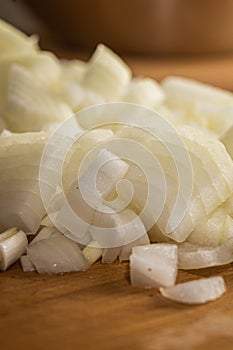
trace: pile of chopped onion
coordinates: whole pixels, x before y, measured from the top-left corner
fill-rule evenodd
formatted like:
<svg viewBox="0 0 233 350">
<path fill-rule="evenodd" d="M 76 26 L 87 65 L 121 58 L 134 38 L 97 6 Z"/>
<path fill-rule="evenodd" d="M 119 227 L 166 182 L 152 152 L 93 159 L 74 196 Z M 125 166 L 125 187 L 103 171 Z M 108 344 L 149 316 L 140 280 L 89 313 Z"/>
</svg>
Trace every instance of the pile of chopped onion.
<svg viewBox="0 0 233 350">
<path fill-rule="evenodd" d="M 131 70 L 120 57 L 102 44 L 98 45 L 89 62 L 59 60 L 54 54 L 39 50 L 36 38 L 27 36 L 0 19 L 0 232 L 0 269 L 4 271 L 19 258 L 24 271 L 36 271 L 40 273 L 60 273 L 72 271 L 83 271 L 100 259 L 102 263 L 112 263 L 117 260 L 130 262 L 130 279 L 134 286 L 159 289 L 162 295 L 169 299 L 185 303 L 198 304 L 218 298 L 226 289 L 223 279 L 218 277 L 197 280 L 175 285 L 178 269 L 196 269 L 228 264 L 233 261 L 233 93 L 189 79 L 178 77 L 168 77 L 160 83 L 147 77 L 133 78 Z M 59 127 L 66 124 L 70 117 L 88 107 L 96 106 L 94 119 L 90 109 L 86 109 L 83 117 L 67 125 L 66 133 Z M 188 209 L 179 221 L 176 214 L 177 199 Z M 160 130 L 158 126 L 162 119 L 169 128 Z M 191 185 L 182 175 L 188 172 L 192 181 Z M 57 169 L 61 165 L 64 177 L 60 179 Z M 33 234 L 35 238 L 28 244 L 28 234 Z M 183 148 L 187 157 L 179 157 Z M 132 159 L 127 157 L 126 151 L 131 151 Z M 188 192 L 190 196 L 189 203 L 185 202 Z M 166 196 L 161 190 L 166 185 Z M 179 181 L 184 185 L 180 192 Z M 111 112 L 116 119 L 111 121 Z M 50 200 L 45 204 L 44 196 Z"/>
</svg>

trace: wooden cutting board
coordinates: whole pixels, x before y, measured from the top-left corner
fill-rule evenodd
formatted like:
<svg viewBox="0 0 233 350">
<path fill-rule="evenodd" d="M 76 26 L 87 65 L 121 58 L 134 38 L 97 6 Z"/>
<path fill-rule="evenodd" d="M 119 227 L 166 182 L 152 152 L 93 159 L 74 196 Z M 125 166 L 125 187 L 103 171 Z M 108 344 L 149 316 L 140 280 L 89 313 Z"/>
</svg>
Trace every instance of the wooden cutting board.
<svg viewBox="0 0 233 350">
<path fill-rule="evenodd" d="M 35 350 L 49 349 L 106 350 L 112 349 L 179 350 L 183 349 L 194 350 L 204 350 L 233 349 L 233 265 L 196 271 L 179 272 L 178 282 L 191 280 L 195 278 L 219 275 L 223 275 L 228 289 L 226 294 L 220 299 L 202 306 L 187 306 L 171 302 L 162 298 L 156 290 L 145 290 L 131 287 L 129 283 L 129 268 L 127 263 L 120 264 L 116 263 L 110 266 L 97 263 L 84 273 L 72 273 L 54 276 L 40 275 L 36 273 L 22 273 L 18 262 L 6 272 L 0 274 L 0 329 L 1 335 L 0 350 L 16 349 Z M 178 60 L 126 59 L 132 66 L 136 74 L 152 76 L 159 79 L 168 74 L 180 74 L 201 79 L 233 90 L 233 58 L 229 56 L 224 58 L 207 60 L 186 59 Z"/>
<path fill-rule="evenodd" d="M 145 290 L 129 286 L 129 271 L 127 263 L 120 264 L 116 263 L 111 266 L 98 263 L 85 272 L 51 276 L 41 275 L 34 273 L 23 273 L 17 263 L 0 276 L 1 291 L 0 308 L 1 349 L 29 349 L 33 350 L 50 349 L 62 350 L 67 349 L 107 350 L 112 349 L 174 350 L 187 349 L 194 350 L 220 349 L 229 350 L 233 348 L 233 265 L 222 267 L 190 272 L 180 272 L 178 282 L 187 281 L 195 278 L 219 275 L 224 276 L 228 290 L 226 294 L 218 300 L 202 306 L 186 306 L 166 300 L 155 290 Z"/>
</svg>

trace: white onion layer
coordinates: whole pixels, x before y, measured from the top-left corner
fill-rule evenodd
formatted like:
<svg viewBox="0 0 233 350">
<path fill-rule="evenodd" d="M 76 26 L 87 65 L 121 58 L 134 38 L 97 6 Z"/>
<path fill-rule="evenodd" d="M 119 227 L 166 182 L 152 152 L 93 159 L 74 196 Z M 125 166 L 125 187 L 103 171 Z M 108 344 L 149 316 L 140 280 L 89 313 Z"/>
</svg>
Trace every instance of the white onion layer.
<svg viewBox="0 0 233 350">
<path fill-rule="evenodd" d="M 133 248 L 132 256 L 131 254 L 130 259 L 130 274 L 131 284 L 135 286 L 150 288 L 153 287 L 157 288 L 161 286 L 174 286 L 177 274 L 177 246 L 173 244 L 158 243 L 144 246 L 138 246 Z"/>
<path fill-rule="evenodd" d="M 226 291 L 226 288 L 224 280 L 221 276 L 217 277 L 205 278 L 201 279 L 178 284 L 175 286 L 167 288 L 160 288 L 160 291 L 163 296 L 168 299 L 182 303 L 189 304 L 202 304 L 216 299 L 223 295 Z"/>
<path fill-rule="evenodd" d="M 42 239 L 28 247 L 27 252 L 30 260 L 35 267 L 36 271 L 40 273 L 46 273 L 50 274 L 55 273 L 61 273 L 75 271 L 83 271 L 87 269 L 89 265 L 78 245 L 78 244 L 60 234 L 61 235 L 52 236 L 46 239 Z"/>
<path fill-rule="evenodd" d="M 197 269 L 223 265 L 231 263 L 233 260 L 233 247 L 228 245 L 223 245 L 216 247 L 202 247 L 186 242 L 178 246 L 178 267 L 181 269 Z"/>
</svg>

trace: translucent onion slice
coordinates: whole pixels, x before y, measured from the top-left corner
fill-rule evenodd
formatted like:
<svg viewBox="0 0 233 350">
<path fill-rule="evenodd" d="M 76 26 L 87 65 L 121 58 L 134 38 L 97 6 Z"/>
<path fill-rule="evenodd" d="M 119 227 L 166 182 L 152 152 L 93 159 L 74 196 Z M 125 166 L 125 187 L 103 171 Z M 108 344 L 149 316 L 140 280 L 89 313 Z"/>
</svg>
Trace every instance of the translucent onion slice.
<svg viewBox="0 0 233 350">
<path fill-rule="evenodd" d="M 59 231 L 54 227 L 44 227 L 44 229 L 43 227 L 31 242 L 30 242 L 29 246 L 41 240 L 46 239 L 52 236 L 59 235 Z"/>
<path fill-rule="evenodd" d="M 84 89 L 83 90 L 83 98 L 81 99 L 79 103 L 74 110 L 77 111 L 78 111 L 85 108 L 100 104 L 103 104 L 105 101 L 104 97 L 101 94 L 86 88 Z"/>
<path fill-rule="evenodd" d="M 80 137 L 70 150 L 68 155 L 64 164 L 63 177 L 63 187 L 66 194 L 73 182 L 77 180 L 77 176 L 78 170 L 82 161 L 87 153 L 93 148 L 98 145 L 104 148 L 104 144 L 114 137 L 114 133 L 110 129 L 106 129 L 95 129 L 89 130 Z"/>
<path fill-rule="evenodd" d="M 17 132 L 34 131 L 40 131 L 44 124 L 54 122 L 61 122 L 72 115 L 73 113 L 67 104 L 60 100 L 48 89 L 35 80 L 32 72 L 18 65 L 12 65 L 9 80 L 9 86 L 6 107 L 4 116 L 10 130 Z"/>
<path fill-rule="evenodd" d="M 232 242 L 233 236 L 233 220 L 232 216 L 228 215 L 227 214 L 226 219 L 224 225 L 222 234 L 220 242 L 220 244 L 227 244 L 227 246 L 229 242 Z"/>
<path fill-rule="evenodd" d="M 28 52 L 30 52 L 36 49 L 37 47 L 37 38 L 33 36 L 34 37 L 29 37 L 19 30 L 7 23 L 2 20 L 0 20 L 0 59 L 8 57 L 12 55 L 16 56 L 20 54 L 24 54 Z"/>
<path fill-rule="evenodd" d="M 54 227 L 54 225 L 49 216 L 47 214 L 41 221 L 40 226 L 50 227 Z"/>
<path fill-rule="evenodd" d="M 120 262 L 125 261 L 130 259 L 130 255 L 132 254 L 132 249 L 137 246 L 145 245 L 149 245 L 150 243 L 150 242 L 149 238 L 147 234 L 144 235 L 136 240 L 132 242 L 122 246 L 119 254 L 119 258 Z"/>
<path fill-rule="evenodd" d="M 123 98 L 123 101 L 134 103 L 150 108 L 152 108 L 156 106 L 161 104 L 164 100 L 165 96 L 160 86 L 155 80 L 149 78 L 139 79 L 141 78 L 137 78 L 132 80 L 131 84 L 129 86 L 128 90 Z"/>
<path fill-rule="evenodd" d="M 176 110 L 182 110 L 185 115 L 186 122 L 189 120 L 197 122 L 200 126 L 208 128 L 217 133 L 221 133 L 230 123 L 229 111 L 227 112 L 228 107 L 233 108 L 233 94 L 227 91 L 193 80 L 181 77 L 167 77 L 162 82 L 162 86 L 166 95 L 166 101 L 169 107 Z"/>
<path fill-rule="evenodd" d="M 65 237 L 62 235 L 55 235 L 57 236 L 52 236 L 46 239 L 42 239 L 28 247 L 27 253 L 31 262 L 39 273 L 61 273 L 75 271 L 85 271 L 88 267 L 88 263 L 78 245 L 78 244 Z"/>
<path fill-rule="evenodd" d="M 233 160 L 233 125 L 228 129 L 220 136 L 220 140 L 224 145 L 225 146 L 228 153 Z"/>
<path fill-rule="evenodd" d="M 98 243 L 99 242 L 93 241 L 92 241 L 82 251 L 89 264 L 90 265 L 91 265 L 101 258 L 103 250 Z"/>
<path fill-rule="evenodd" d="M 14 228 L 12 228 L 0 234 L 0 268 L 3 272 L 4 271 L 16 261 L 26 252 L 26 250 L 28 243 L 26 234 L 22 231 L 18 231 Z"/>
<path fill-rule="evenodd" d="M 93 224 L 90 230 L 93 238 L 104 248 L 103 255 L 103 262 L 111 263 L 116 259 L 121 250 L 121 247 L 131 243 L 141 238 L 146 234 L 146 230 L 144 225 L 139 216 L 136 215 L 135 212 L 127 208 L 122 210 L 118 212 L 112 212 L 110 207 L 102 206 L 101 208 L 102 212 L 97 210 L 94 217 Z"/>
<path fill-rule="evenodd" d="M 63 204 L 55 220 L 55 225 L 63 231 L 64 226 L 67 230 L 66 235 L 72 232 L 71 240 L 77 235 L 77 239 L 83 238 L 89 227 L 93 220 L 96 209 L 101 207 L 103 199 L 112 192 L 119 180 L 123 178 L 128 168 L 128 164 L 112 153 L 103 148 L 94 160 L 90 161 L 87 165 L 78 181 L 76 180 L 71 187 L 67 197 L 68 203 Z M 82 187 L 82 193 L 80 190 Z"/>
<path fill-rule="evenodd" d="M 229 156 L 222 145 L 217 139 L 207 136 L 202 132 L 189 127 L 185 127 L 178 130 L 192 157 L 193 172 L 194 176 L 193 180 L 194 190 L 190 206 L 184 219 L 178 227 L 168 236 L 178 242 L 184 241 L 188 236 L 198 225 L 202 217 L 214 210 L 226 200 L 231 194 L 233 190 L 233 163 Z M 169 206 L 168 209 L 168 213 L 163 216 L 163 222 L 160 228 L 164 234 L 166 234 L 163 228 L 166 223 L 166 216 L 169 217 L 170 213 Z M 208 164 L 212 170 L 212 174 L 209 173 L 208 166 L 205 165 Z M 200 146 L 196 146 L 198 142 Z"/>
<path fill-rule="evenodd" d="M 121 250 L 121 247 L 115 247 L 113 248 L 107 248 L 103 249 L 102 254 L 102 260 L 101 262 L 105 264 L 112 264 L 117 258 Z"/>
<path fill-rule="evenodd" d="M 124 92 L 130 80 L 131 76 L 131 72 L 127 65 L 116 54 L 106 47 L 100 43 L 97 48 L 92 57 L 89 63 L 85 74 L 82 81 L 83 86 L 100 94 L 107 101 L 113 101 L 118 99 Z"/>
<path fill-rule="evenodd" d="M 208 130 L 214 133 L 216 138 L 217 137 L 227 130 L 232 124 L 233 112 L 233 102 L 228 106 L 221 106 L 208 102 L 199 102 L 195 104 L 194 113 L 194 117 L 199 125 L 204 127 Z"/>
<path fill-rule="evenodd" d="M 20 263 L 22 268 L 24 272 L 31 272 L 35 271 L 35 269 L 28 256 L 29 255 L 22 255 L 20 258 Z"/>
<path fill-rule="evenodd" d="M 133 248 L 133 252 L 130 258 L 130 274 L 131 284 L 135 286 L 144 287 L 150 288 L 153 287 L 157 288 L 161 286 L 172 286 L 175 284 L 177 273 L 177 246 L 173 244 L 158 243 L 145 246 L 138 246 Z"/>
<path fill-rule="evenodd" d="M 178 302 L 188 304 L 202 304 L 216 299 L 223 295 L 226 291 L 226 288 L 224 280 L 221 276 L 217 277 L 205 278 L 188 282 L 183 283 L 167 288 L 160 288 L 160 293 L 166 298 Z"/>
<path fill-rule="evenodd" d="M 49 133 L 37 133 L 13 134 L 0 139 L 0 223 L 0 228 L 3 230 L 9 228 L 9 222 L 14 226 L 22 229 L 26 232 L 36 232 L 40 224 L 41 219 L 45 214 L 45 210 L 41 199 L 39 187 L 39 170 L 41 155 L 45 144 L 49 136 Z"/>
<path fill-rule="evenodd" d="M 61 61 L 62 67 L 62 81 L 66 82 L 64 83 L 73 82 L 80 82 L 82 79 L 88 66 L 89 65 L 85 62 L 77 59 L 74 59 L 70 60 L 63 60 Z"/>
<path fill-rule="evenodd" d="M 199 219 L 199 223 L 189 236 L 187 239 L 188 242 L 199 245 L 208 246 L 217 246 L 220 244 L 224 230 L 224 226 L 228 215 L 226 209 L 222 206 L 220 206 L 209 215 Z"/>
<path fill-rule="evenodd" d="M 202 247 L 186 242 L 178 246 L 178 267 L 181 269 L 196 269 L 223 265 L 231 263 L 233 260 L 233 247 L 229 245 L 223 245 L 216 247 Z"/>
<path fill-rule="evenodd" d="M 221 142 L 210 136 L 205 132 L 188 127 L 181 127 L 179 131 L 183 140 L 190 152 L 200 159 L 208 174 L 221 199 L 222 202 L 226 200 L 229 196 L 229 192 L 233 191 L 233 183 L 232 176 L 233 164 Z"/>
<path fill-rule="evenodd" d="M 167 98 L 167 102 L 170 106 L 179 108 L 184 109 L 189 109 L 193 106 L 195 102 L 200 102 L 200 101 L 213 103 L 212 105 L 216 104 L 221 105 L 231 105 L 233 102 L 233 95 L 229 92 L 222 89 L 211 86 L 191 79 L 180 77 L 171 77 L 173 76 L 165 78 L 162 82 L 162 86 L 165 92 Z"/>
</svg>

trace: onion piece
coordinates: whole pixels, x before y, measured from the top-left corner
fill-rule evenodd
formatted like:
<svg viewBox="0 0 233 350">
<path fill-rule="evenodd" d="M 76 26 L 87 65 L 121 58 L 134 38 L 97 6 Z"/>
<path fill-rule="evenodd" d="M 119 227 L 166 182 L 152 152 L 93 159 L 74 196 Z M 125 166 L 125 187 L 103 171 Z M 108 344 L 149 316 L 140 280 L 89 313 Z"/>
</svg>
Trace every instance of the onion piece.
<svg viewBox="0 0 233 350">
<path fill-rule="evenodd" d="M 152 108 L 160 104 L 164 101 L 165 97 L 164 93 L 161 88 L 159 84 L 154 80 L 149 78 L 139 79 L 141 78 L 137 78 L 132 80 L 131 84 L 129 86 L 128 90 L 123 98 L 123 101 L 134 103 L 150 108 Z"/>
<path fill-rule="evenodd" d="M 0 59 L 5 59 L 10 56 L 17 56 L 21 54 L 25 54 L 31 52 L 33 52 L 37 47 L 37 39 L 35 36 L 29 37 L 19 30 L 7 23 L 2 20 L 0 20 Z"/>
<path fill-rule="evenodd" d="M 0 229 L 3 230 L 9 227 L 9 223 L 27 232 L 35 233 L 38 229 L 42 218 L 45 214 L 45 210 L 41 198 L 39 186 L 39 171 L 41 155 L 45 144 L 49 136 L 47 132 L 37 133 L 13 134 L 0 139 Z"/>
<path fill-rule="evenodd" d="M 226 209 L 222 206 L 220 206 L 209 215 L 199 219 L 199 223 L 189 236 L 187 239 L 187 241 L 193 244 L 196 244 L 200 246 L 214 247 L 219 245 L 222 239 L 222 236 L 224 232 L 225 223 L 227 219 L 228 215 Z"/>
<path fill-rule="evenodd" d="M 78 245 L 78 244 L 72 241 L 64 236 L 60 234 L 61 235 L 52 236 L 46 239 L 43 239 L 33 244 L 28 247 L 27 252 L 30 260 L 35 267 L 36 271 L 40 273 L 61 273 L 75 271 L 85 271 L 88 267 L 88 263 Z"/>
<path fill-rule="evenodd" d="M 103 249 L 102 256 L 102 260 L 101 262 L 105 264 L 112 264 L 117 258 L 121 250 L 121 247 L 115 247 L 113 248 L 107 248 Z"/>
<path fill-rule="evenodd" d="M 77 59 L 68 60 L 64 59 L 61 61 L 62 67 L 62 82 L 68 83 L 69 82 L 79 82 L 81 81 L 86 70 L 88 66 L 89 65 L 85 62 Z"/>
<path fill-rule="evenodd" d="M 140 218 L 136 214 L 135 212 L 127 208 L 118 212 L 112 212 L 110 207 L 102 206 L 102 212 L 98 211 L 96 212 L 91 229 L 90 229 L 92 237 L 104 248 L 107 249 L 103 251 L 105 256 L 104 260 L 109 263 L 114 261 L 114 260 L 120 252 L 123 245 L 130 244 L 140 238 L 146 234 L 146 230 Z M 107 260 L 106 256 L 110 256 Z M 109 254 L 107 253 L 109 249 Z"/>
<path fill-rule="evenodd" d="M 20 258 L 20 256 L 24 254 L 26 252 L 26 248 L 28 244 L 27 238 L 26 234 L 22 231 L 18 231 L 14 228 L 12 228 L 0 234 L 0 268 L 3 272 L 4 271 L 11 265 Z"/>
<path fill-rule="evenodd" d="M 118 181 L 123 178 L 128 168 L 128 164 L 112 153 L 103 148 L 94 160 L 87 165 L 78 181 L 78 186 L 77 181 L 73 183 L 67 196 L 68 203 L 64 204 L 58 213 L 54 221 L 54 223 L 62 232 L 65 227 L 67 232 L 63 232 L 72 239 L 77 238 L 78 242 L 87 245 L 88 241 L 81 242 L 80 239 L 85 236 L 93 220 L 96 210 L 102 206 L 102 200 L 110 193 L 111 193 Z M 92 238 L 96 241 L 95 237 Z M 80 190 L 82 187 L 82 193 Z"/>
<path fill-rule="evenodd" d="M 166 288 L 161 288 L 159 289 L 161 293 L 165 298 L 182 303 L 189 304 L 202 304 L 216 299 L 223 295 L 226 291 L 226 288 L 224 280 L 221 276 L 217 277 L 213 277 L 200 279 L 179 284 L 175 286 L 170 287 Z"/>
<path fill-rule="evenodd" d="M 233 125 L 225 131 L 219 138 L 222 143 L 223 143 L 226 148 L 227 151 L 233 160 Z"/>
<path fill-rule="evenodd" d="M 133 248 L 133 252 L 130 258 L 130 274 L 131 284 L 135 286 L 150 288 L 153 287 L 157 288 L 161 286 L 174 286 L 177 274 L 177 246 L 173 244 L 158 243 L 144 246 L 138 246 Z"/>
<path fill-rule="evenodd" d="M 216 247 L 202 247 L 186 242 L 178 246 L 178 269 L 197 269 L 228 264 L 233 261 L 233 247 L 228 244 L 224 244 L 220 246 Z"/>
<path fill-rule="evenodd" d="M 41 226 L 50 227 L 54 227 L 54 225 L 49 216 L 47 215 L 41 220 L 40 225 Z"/>
<path fill-rule="evenodd" d="M 9 84 L 6 107 L 4 117 L 10 129 L 15 132 L 40 131 L 42 126 L 47 123 L 64 121 L 68 117 L 72 116 L 73 112 L 65 102 L 55 96 L 52 90 L 46 87 L 34 78 L 33 72 L 19 65 L 15 64 L 11 68 L 9 78 Z"/>
<path fill-rule="evenodd" d="M 103 249 L 99 246 L 98 242 L 94 241 L 91 241 L 82 251 L 82 252 L 87 260 L 89 264 L 90 265 L 91 265 L 101 258 Z"/>
<path fill-rule="evenodd" d="M 149 245 L 150 243 L 149 237 L 148 237 L 147 233 L 143 235 L 143 236 L 132 242 L 122 246 L 119 254 L 119 258 L 120 262 L 125 261 L 130 259 L 130 255 L 132 254 L 132 249 L 137 246 L 145 245 Z"/>
<path fill-rule="evenodd" d="M 20 263 L 22 268 L 24 272 L 31 272 L 35 271 L 35 269 L 33 265 L 30 260 L 28 255 L 22 255 L 20 258 Z"/>
<path fill-rule="evenodd" d="M 58 230 L 54 227 L 45 227 L 40 230 L 40 231 L 36 236 L 30 243 L 29 246 L 41 240 L 46 239 L 52 236 L 54 236 L 58 234 L 58 235 L 60 234 Z"/>
<path fill-rule="evenodd" d="M 189 79 L 180 77 L 167 77 L 161 82 L 166 96 L 166 102 L 171 109 L 178 110 L 182 110 L 185 115 L 185 123 L 196 121 L 201 127 L 205 127 L 218 134 L 231 125 L 231 117 L 233 109 L 233 93 L 218 88 Z"/>
<path fill-rule="evenodd" d="M 100 94 L 106 101 L 113 101 L 117 99 L 122 95 L 130 80 L 131 76 L 131 72 L 129 68 L 121 59 L 121 58 L 105 46 L 103 44 L 99 44 L 90 61 L 87 68 L 82 81 L 83 86 L 88 89 Z"/>
<path fill-rule="evenodd" d="M 164 234 L 178 242 L 184 241 L 194 229 L 199 225 L 200 219 L 211 213 L 214 210 L 226 200 L 227 200 L 232 193 L 233 189 L 233 163 L 222 144 L 218 140 L 206 135 L 205 133 L 190 127 L 183 127 L 178 129 L 183 140 L 191 157 L 193 168 L 193 195 L 187 212 L 183 220 L 177 228 L 170 234 L 166 234 L 164 229 L 172 209 L 167 202 L 168 207 L 158 221 L 159 227 Z M 211 169 L 212 173 L 208 170 L 208 166 Z"/>
</svg>

